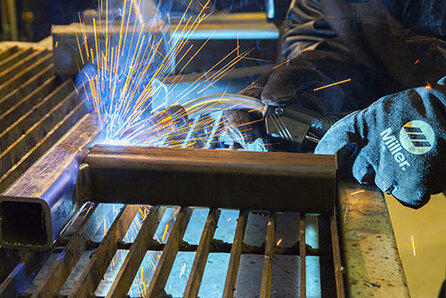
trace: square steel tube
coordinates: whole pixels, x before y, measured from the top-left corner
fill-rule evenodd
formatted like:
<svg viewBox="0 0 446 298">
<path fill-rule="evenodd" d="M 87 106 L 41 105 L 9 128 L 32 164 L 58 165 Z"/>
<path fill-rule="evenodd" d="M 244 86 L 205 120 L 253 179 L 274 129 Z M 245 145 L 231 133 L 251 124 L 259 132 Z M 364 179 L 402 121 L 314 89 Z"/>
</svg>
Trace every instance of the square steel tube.
<svg viewBox="0 0 446 298">
<path fill-rule="evenodd" d="M 161 205 L 171 205 L 218 208 L 329 213 L 333 211 L 334 205 L 336 178 L 336 156 L 324 155 L 272 152 L 259 152 L 163 148 L 114 146 L 96 145 L 88 154 L 84 162 L 88 164 L 87 179 L 89 183 L 89 200 L 94 202 Z"/>
</svg>

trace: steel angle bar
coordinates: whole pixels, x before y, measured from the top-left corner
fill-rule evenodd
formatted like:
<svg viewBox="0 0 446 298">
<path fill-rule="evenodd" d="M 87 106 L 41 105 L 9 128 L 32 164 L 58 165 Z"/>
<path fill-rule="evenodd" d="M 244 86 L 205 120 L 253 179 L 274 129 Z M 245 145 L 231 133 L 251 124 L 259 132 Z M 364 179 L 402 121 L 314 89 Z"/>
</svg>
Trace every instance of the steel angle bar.
<svg viewBox="0 0 446 298">
<path fill-rule="evenodd" d="M 162 296 L 164 289 L 172 268 L 174 262 L 179 249 L 179 244 L 183 237 L 192 214 L 192 208 L 181 208 L 169 236 L 166 244 L 154 273 L 152 277 L 145 297 L 151 297 L 153 298 Z"/>
<path fill-rule="evenodd" d="M 197 297 L 205 268 L 209 254 L 211 241 L 213 239 L 221 211 L 217 209 L 214 209 L 210 211 L 206 221 L 200 241 L 189 277 L 183 297 Z"/>
<path fill-rule="evenodd" d="M 134 242 L 131 246 L 127 255 L 106 297 L 124 297 L 128 292 L 131 286 L 135 276 L 146 253 L 149 248 L 149 244 L 155 233 L 161 219 L 165 213 L 166 207 L 154 206 L 150 210 L 142 225 Z"/>
<path fill-rule="evenodd" d="M 300 280 L 299 284 L 300 292 L 300 298 L 305 298 L 306 296 L 306 240 L 305 231 L 306 225 L 305 218 L 305 214 L 300 214 L 299 225 L 299 257 L 300 261 L 299 265 L 300 273 Z"/>
<path fill-rule="evenodd" d="M 48 249 L 58 237 L 62 229 L 75 213 L 80 204 L 75 193 L 75 186 L 78 178 L 79 166 L 86 153 L 85 147 L 92 142 L 99 133 L 99 125 L 94 115 L 89 114 L 84 117 L 44 155 L 4 192 L 0 195 L 0 244 L 6 248 L 17 248 Z"/>
<path fill-rule="evenodd" d="M 265 247 L 264 262 L 263 267 L 261 288 L 260 295 L 261 298 L 269 298 L 271 293 L 272 268 L 272 264 L 274 256 L 275 239 L 275 235 L 276 223 L 275 224 L 276 217 L 275 213 L 271 213 L 268 220 Z"/>
<path fill-rule="evenodd" d="M 90 200 L 97 202 L 138 204 L 191 206 L 215 208 L 268 210 L 275 211 L 289 211 L 327 213 L 333 211 L 336 170 L 336 156 L 275 152 L 257 152 L 168 148 L 135 147 L 95 145 L 84 161 L 89 165 L 89 174 L 92 184 Z M 312 199 L 300 199 L 307 197 Z"/>
<path fill-rule="evenodd" d="M 88 216 L 84 218 L 82 223 L 71 237 L 64 249 L 51 266 L 45 276 L 45 277 L 33 294 L 32 297 L 52 297 L 60 290 L 71 273 L 74 267 L 87 247 L 87 241 L 97 232 L 98 228 L 110 209 L 109 207 L 103 204 L 99 204 L 94 206 L 90 211 Z"/>
<path fill-rule="evenodd" d="M 81 276 L 75 285 L 69 297 L 77 297 L 81 298 L 93 295 L 102 278 L 113 258 L 117 250 L 118 242 L 123 239 L 140 207 L 139 205 L 126 205 L 120 212 L 107 232 L 101 244 L 94 254 L 86 267 L 83 271 Z"/>
<path fill-rule="evenodd" d="M 237 277 L 243 245 L 243 241 L 246 229 L 249 211 L 244 210 L 240 212 L 232 245 L 230 257 L 223 295 L 224 298 L 232 298 L 234 294 Z"/>
</svg>

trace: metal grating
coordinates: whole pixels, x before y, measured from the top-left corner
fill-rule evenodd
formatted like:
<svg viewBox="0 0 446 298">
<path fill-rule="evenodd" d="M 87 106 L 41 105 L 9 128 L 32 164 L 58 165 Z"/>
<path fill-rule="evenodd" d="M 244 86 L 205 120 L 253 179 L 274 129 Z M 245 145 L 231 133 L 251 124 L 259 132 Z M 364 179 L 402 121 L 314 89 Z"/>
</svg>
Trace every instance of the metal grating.
<svg viewBox="0 0 446 298">
<path fill-rule="evenodd" d="M 71 79 L 62 82 L 54 76 L 54 66 L 52 60 L 52 53 L 48 51 L 29 48 L 24 49 L 17 47 L 12 47 L 0 52 L 0 192 L 3 191 L 45 152 L 86 113 L 85 102 L 81 101 L 75 90 L 74 85 Z"/>
<path fill-rule="evenodd" d="M 339 249 L 337 243 L 335 219 L 327 215 L 309 215 L 293 213 L 265 213 L 261 215 L 246 211 L 240 212 L 216 209 L 176 208 L 160 206 L 117 205 L 88 203 L 49 252 L 26 252 L 19 264 L 0 287 L 0 297 L 52 297 L 56 294 L 60 297 L 161 297 L 171 295 L 189 297 L 282 297 L 290 295 L 296 297 L 318 296 L 325 297 L 343 296 L 342 277 L 334 272 L 334 268 L 340 268 Z M 178 265 L 176 261 L 182 253 L 192 253 L 195 257 L 181 265 L 180 276 L 184 274 L 182 283 L 178 281 Z M 209 272 L 206 267 L 211 267 L 219 273 L 211 274 L 215 287 L 211 293 L 205 282 L 209 283 Z M 319 270 L 307 272 L 309 258 L 317 259 Z M 209 260 L 212 254 L 214 262 L 225 255 L 224 268 L 216 268 Z M 215 234 L 229 229 L 233 238 L 229 241 L 225 241 Z M 253 265 L 253 259 L 263 266 L 260 273 L 245 267 Z M 316 292 L 312 283 L 316 278 L 319 288 Z M 194 232 L 185 235 L 190 224 Z M 295 284 L 285 284 L 281 279 L 287 282 L 295 280 Z M 229 212 L 234 218 L 221 215 Z M 196 221 L 200 216 L 207 219 Z M 317 226 L 312 231 L 308 226 Z M 264 239 L 259 243 L 259 235 Z M 226 277 L 218 279 L 218 274 Z"/>
</svg>

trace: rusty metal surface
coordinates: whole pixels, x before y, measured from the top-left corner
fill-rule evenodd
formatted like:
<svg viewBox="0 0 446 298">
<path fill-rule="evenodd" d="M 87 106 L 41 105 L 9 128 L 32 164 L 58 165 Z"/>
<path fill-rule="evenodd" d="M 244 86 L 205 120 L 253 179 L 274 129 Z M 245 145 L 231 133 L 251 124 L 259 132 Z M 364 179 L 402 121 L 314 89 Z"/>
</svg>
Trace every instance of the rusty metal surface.
<svg viewBox="0 0 446 298">
<path fill-rule="evenodd" d="M 185 297 L 197 297 L 205 268 L 208 258 L 210 250 L 210 243 L 214 236 L 215 232 L 221 212 L 222 210 L 214 209 L 209 212 L 203 232 L 200 241 L 189 277 L 184 294 Z"/>
<path fill-rule="evenodd" d="M 260 292 L 260 298 L 269 298 L 271 294 L 271 286 L 272 270 L 273 260 L 275 256 L 274 253 L 275 239 L 276 221 L 276 217 L 275 213 L 270 213 L 267 226 L 267 231 L 265 245 L 265 251 L 263 267 L 262 278 L 262 284 Z"/>
<path fill-rule="evenodd" d="M 157 297 L 162 296 L 165 287 L 176 256 L 179 250 L 179 244 L 183 237 L 193 211 L 189 208 L 181 208 L 179 212 L 173 227 L 166 244 L 164 248 L 159 262 L 153 275 L 147 290 L 145 297 Z"/>
<path fill-rule="evenodd" d="M 352 182 L 343 182 L 338 186 L 339 198 L 338 220 L 340 229 L 341 245 L 346 273 L 345 278 L 347 293 L 349 297 L 406 297 L 410 296 L 391 224 L 390 219 L 382 193 L 374 187 L 368 187 Z"/>
<path fill-rule="evenodd" d="M 90 200 L 98 202 L 113 203 L 143 203 L 157 205 L 201 206 L 215 208 L 249 209 L 309 212 L 323 212 L 330 213 L 333 209 L 336 168 L 335 156 L 271 152 L 252 152 L 217 150 L 207 150 L 137 147 L 108 146 L 96 145 L 84 160 L 89 166 L 88 174 L 91 181 L 91 189 Z"/>
<path fill-rule="evenodd" d="M 153 238 L 157 227 L 166 209 L 165 207 L 156 206 L 151 208 L 147 217 L 145 218 L 140 230 L 134 242 L 131 246 L 129 252 L 124 261 L 112 285 L 107 297 L 123 297 L 128 293 L 134 278 L 146 253 L 149 249 L 149 243 Z"/>
<path fill-rule="evenodd" d="M 243 242 L 243 238 L 245 234 L 247 221 L 249 212 L 245 211 L 241 211 L 237 221 L 237 224 L 233 242 L 231 249 L 231 254 L 228 267 L 228 271 L 226 277 L 224 290 L 223 297 L 230 298 L 234 296 L 235 287 L 242 250 Z"/>
<path fill-rule="evenodd" d="M 262 261 L 265 265 L 263 273 L 262 296 L 283 297 L 277 294 L 277 270 L 285 272 L 297 283 L 301 274 L 290 269 L 291 264 L 275 259 L 281 256 L 300 256 L 304 248 L 306 256 L 333 257 L 331 245 L 314 248 L 305 243 L 301 244 L 302 239 L 285 237 L 284 241 L 298 241 L 292 245 L 278 246 L 273 234 L 284 236 L 283 225 L 275 225 L 275 213 L 270 214 L 263 244 L 259 248 L 241 240 L 249 233 L 259 233 L 263 228 L 255 224 L 247 231 L 248 212 L 240 212 L 233 243 L 226 243 L 213 238 L 214 228 L 227 224 L 226 220 L 219 222 L 218 216 L 222 210 L 214 210 L 209 213 L 198 245 L 192 245 L 184 241 L 184 233 L 189 225 L 193 208 L 182 208 L 180 212 L 174 214 L 175 222 L 165 244 L 154 241 L 154 233 L 159 224 L 165 208 L 145 206 L 122 206 L 110 227 L 104 233 L 104 237 L 100 243 L 89 240 L 96 230 L 102 229 L 106 211 L 113 209 L 107 204 L 99 204 L 84 207 L 60 240 L 47 252 L 28 252 L 22 264 L 12 271 L 6 282 L 0 285 L 0 297 L 87 297 L 98 297 L 96 288 L 104 276 L 106 268 L 112 266 L 118 249 L 129 250 L 122 265 L 116 268 L 118 272 L 109 291 L 104 296 L 109 297 L 122 297 L 129 293 L 131 284 L 143 278 L 138 272 L 147 251 L 158 251 L 162 254 L 146 292 L 142 291 L 138 296 L 158 297 L 168 291 L 167 279 L 175 273 L 171 270 L 179 252 L 195 252 L 195 258 L 189 276 L 189 281 L 184 292 L 184 297 L 196 297 L 197 292 L 202 286 L 205 268 L 212 265 L 205 260 L 210 253 L 231 254 L 229 266 L 223 268 L 232 282 L 225 282 L 224 293 L 232 294 L 236 285 L 236 280 L 244 277 L 244 265 L 238 261 L 242 255 L 257 255 L 262 257 Z M 137 209 L 149 211 L 137 233 L 135 241 L 130 243 L 122 242 L 123 237 L 128 231 Z M 72 275 L 75 270 L 82 272 L 70 288 L 66 288 L 68 275 Z M 301 221 L 294 219 L 286 225 L 290 227 L 300 225 L 299 229 L 305 229 L 306 224 L 302 216 Z M 79 268 L 81 263 L 80 254 L 88 251 L 93 251 L 86 264 Z M 337 289 L 325 287 L 321 297 L 333 297 Z M 321 282 L 331 284 L 335 276 L 326 276 Z M 286 293 L 293 292 L 282 288 L 287 287 L 286 280 L 280 284 L 280 289 Z M 330 222 L 330 216 L 320 216 L 314 218 L 324 218 L 326 222 Z M 326 268 L 321 267 L 321 279 Z M 49 255 L 57 256 L 54 262 Z M 46 259 L 48 267 L 42 266 Z M 306 274 L 305 266 L 300 271 Z M 302 260 L 298 268 L 302 268 Z M 329 225 L 324 228 L 330 229 Z"/>
<path fill-rule="evenodd" d="M 87 265 L 84 269 L 81 276 L 76 283 L 69 297 L 88 297 L 94 294 L 95 290 L 99 284 L 106 270 L 113 258 L 118 248 L 118 243 L 122 241 L 140 207 L 137 205 L 128 205 L 123 207 L 111 226 L 104 238 L 104 239 Z"/>
<path fill-rule="evenodd" d="M 0 223 L 0 242 L 3 247 L 48 249 L 58 237 L 62 229 L 80 206 L 75 193 L 75 187 L 78 176 L 78 170 L 79 164 L 85 155 L 84 149 L 99 133 L 95 117 L 89 114 L 84 117 L 60 140 L 21 177 L 12 184 L 0 197 L 0 215 L 3 219 Z"/>
</svg>

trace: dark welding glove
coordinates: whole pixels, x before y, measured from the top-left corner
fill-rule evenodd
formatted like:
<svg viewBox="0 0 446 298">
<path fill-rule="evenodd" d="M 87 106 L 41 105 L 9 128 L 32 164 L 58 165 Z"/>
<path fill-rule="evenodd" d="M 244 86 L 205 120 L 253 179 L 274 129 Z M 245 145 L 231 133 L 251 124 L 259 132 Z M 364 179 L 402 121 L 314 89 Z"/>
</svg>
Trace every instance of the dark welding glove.
<svg viewBox="0 0 446 298">
<path fill-rule="evenodd" d="M 242 91 L 241 94 L 259 98 L 267 105 L 284 107 L 291 103 L 300 105 L 305 109 L 313 111 L 325 116 L 335 115 L 367 106 L 376 98 L 380 96 L 378 92 L 380 89 L 373 73 L 368 69 L 343 55 L 323 50 L 305 52 L 269 73 L 262 76 Z M 247 140 L 251 142 L 256 139 L 261 131 L 258 127 L 253 127 L 252 123 L 257 123 L 259 118 L 258 111 L 237 110 L 225 112 L 227 126 L 240 128 Z M 345 83 L 322 89 L 317 89 L 325 86 L 345 80 Z"/>
<path fill-rule="evenodd" d="M 380 96 L 378 92 L 380 88 L 376 79 L 376 75 L 370 70 L 347 57 L 338 53 L 321 50 L 303 52 L 297 57 L 291 60 L 285 65 L 276 69 L 269 77 L 261 93 L 261 98 L 264 103 L 271 106 L 285 106 L 291 103 L 299 103 L 305 108 L 324 114 L 336 113 L 355 110 L 367 106 Z"/>
<path fill-rule="evenodd" d="M 325 135 L 316 148 L 315 153 L 322 154 L 333 154 L 348 150 L 351 154 L 347 161 L 339 160 L 341 170 L 348 163 L 353 175 L 358 182 L 365 184 L 374 184 L 384 192 L 391 194 L 404 204 L 413 208 L 419 208 L 428 202 L 430 195 L 446 189 L 446 76 L 435 85 L 411 89 L 383 97 L 362 111 L 355 112 L 338 121 Z"/>
</svg>

